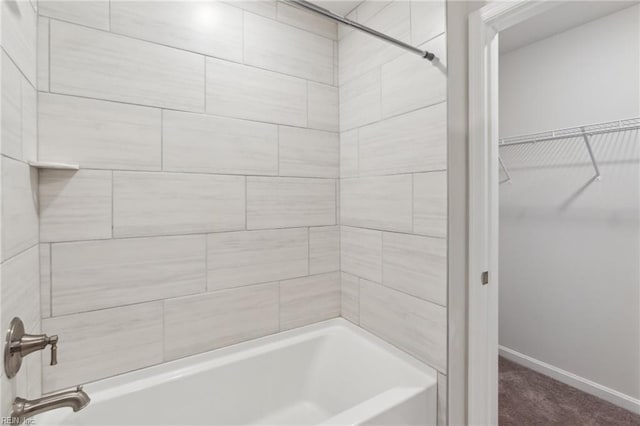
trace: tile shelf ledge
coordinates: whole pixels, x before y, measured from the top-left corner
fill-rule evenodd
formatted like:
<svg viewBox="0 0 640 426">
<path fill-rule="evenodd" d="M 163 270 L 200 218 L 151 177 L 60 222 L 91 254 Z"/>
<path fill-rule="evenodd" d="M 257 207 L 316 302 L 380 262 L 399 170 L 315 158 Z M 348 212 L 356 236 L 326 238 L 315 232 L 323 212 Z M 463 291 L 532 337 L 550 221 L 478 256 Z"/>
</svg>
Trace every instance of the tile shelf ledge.
<svg viewBox="0 0 640 426">
<path fill-rule="evenodd" d="M 41 169 L 48 169 L 69 170 L 79 170 L 79 164 L 69 163 L 63 163 L 47 161 L 29 161 L 29 165 L 36 168 Z"/>
</svg>

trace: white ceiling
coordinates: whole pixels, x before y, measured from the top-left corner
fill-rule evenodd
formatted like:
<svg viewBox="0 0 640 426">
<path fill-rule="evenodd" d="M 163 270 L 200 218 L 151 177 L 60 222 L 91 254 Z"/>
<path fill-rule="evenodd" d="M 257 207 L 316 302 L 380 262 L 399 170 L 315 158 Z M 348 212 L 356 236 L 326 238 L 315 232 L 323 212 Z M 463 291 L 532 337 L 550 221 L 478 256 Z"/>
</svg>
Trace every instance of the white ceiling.
<svg viewBox="0 0 640 426">
<path fill-rule="evenodd" d="M 315 4 L 331 11 L 339 15 L 344 16 L 350 12 L 358 6 L 363 0 L 312 0 L 311 2 Z"/>
<path fill-rule="evenodd" d="M 570 1 L 504 31 L 500 33 L 500 54 L 505 53 L 565 31 L 639 3 L 639 0 L 634 1 Z"/>
</svg>

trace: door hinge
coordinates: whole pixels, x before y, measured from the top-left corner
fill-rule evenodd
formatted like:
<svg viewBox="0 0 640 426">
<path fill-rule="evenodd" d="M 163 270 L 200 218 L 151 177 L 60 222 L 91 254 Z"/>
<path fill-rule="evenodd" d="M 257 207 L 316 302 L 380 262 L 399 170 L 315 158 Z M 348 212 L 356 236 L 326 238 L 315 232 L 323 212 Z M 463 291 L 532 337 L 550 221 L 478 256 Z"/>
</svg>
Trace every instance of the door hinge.
<svg viewBox="0 0 640 426">
<path fill-rule="evenodd" d="M 483 271 L 481 275 L 481 279 L 482 285 L 487 285 L 489 282 L 489 272 L 487 271 Z"/>
</svg>

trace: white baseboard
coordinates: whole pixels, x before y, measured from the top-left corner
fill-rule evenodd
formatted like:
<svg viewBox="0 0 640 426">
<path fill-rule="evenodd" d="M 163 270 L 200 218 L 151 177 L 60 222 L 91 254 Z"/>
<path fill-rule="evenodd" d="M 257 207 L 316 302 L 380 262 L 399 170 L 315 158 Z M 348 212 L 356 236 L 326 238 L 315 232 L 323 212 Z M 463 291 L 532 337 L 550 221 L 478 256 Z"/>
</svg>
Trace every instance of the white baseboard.
<svg viewBox="0 0 640 426">
<path fill-rule="evenodd" d="M 508 348 L 503 346 L 499 346 L 499 355 L 509 360 L 521 365 L 585 392 L 605 400 L 635 413 L 640 414 L 640 400 L 629 396 L 615 390 L 576 375 Z"/>
</svg>

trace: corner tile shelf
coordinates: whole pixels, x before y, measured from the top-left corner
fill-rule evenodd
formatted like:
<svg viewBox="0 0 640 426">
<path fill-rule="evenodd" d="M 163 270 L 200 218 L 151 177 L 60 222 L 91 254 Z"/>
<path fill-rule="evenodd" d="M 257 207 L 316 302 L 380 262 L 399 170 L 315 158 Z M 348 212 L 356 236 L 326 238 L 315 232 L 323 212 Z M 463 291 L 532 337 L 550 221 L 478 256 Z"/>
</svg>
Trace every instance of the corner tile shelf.
<svg viewBox="0 0 640 426">
<path fill-rule="evenodd" d="M 79 170 L 79 164 L 69 163 L 63 163 L 43 161 L 29 161 L 29 165 L 36 168 L 41 169 L 48 169 L 69 170 Z"/>
</svg>

